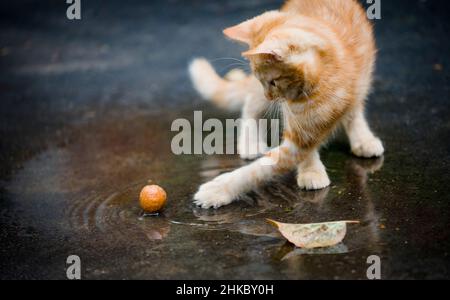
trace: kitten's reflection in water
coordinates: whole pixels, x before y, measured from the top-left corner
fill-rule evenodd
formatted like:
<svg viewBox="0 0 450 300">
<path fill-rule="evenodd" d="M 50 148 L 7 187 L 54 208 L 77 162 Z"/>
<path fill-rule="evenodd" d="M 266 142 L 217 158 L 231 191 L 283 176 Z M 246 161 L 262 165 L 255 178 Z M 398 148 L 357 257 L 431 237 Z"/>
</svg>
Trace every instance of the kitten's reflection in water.
<svg viewBox="0 0 450 300">
<path fill-rule="evenodd" d="M 265 223 L 265 217 L 278 218 L 290 222 L 305 223 L 325 221 L 334 221 L 349 216 L 361 220 L 363 229 L 358 231 L 358 235 L 368 235 L 364 238 L 356 237 L 357 240 L 364 240 L 375 245 L 379 240 L 379 216 L 375 209 L 367 183 L 369 175 L 381 169 L 383 164 L 383 157 L 376 159 L 360 159 L 351 157 L 344 162 L 344 171 L 339 173 L 343 174 L 343 184 L 334 186 L 333 190 L 329 187 L 321 190 L 313 191 L 300 190 L 296 184 L 294 174 L 290 174 L 260 186 L 257 190 L 243 196 L 241 200 L 216 210 L 206 210 L 194 207 L 193 213 L 197 220 L 211 225 L 210 229 L 224 229 L 250 235 L 280 237 L 278 231 Z M 205 163 L 202 171 L 212 171 L 212 177 L 223 171 L 227 171 L 231 167 L 240 164 L 239 159 L 228 161 L 225 156 L 217 158 L 212 156 Z M 296 249 L 287 243 L 280 251 L 284 252 L 289 249 L 288 253 Z M 344 190 L 348 192 L 341 195 L 336 195 L 336 190 Z M 330 250 L 339 253 L 344 247 Z M 208 179 L 208 172 L 204 172 L 204 179 Z M 279 253 L 274 256 L 279 257 Z"/>
<path fill-rule="evenodd" d="M 283 243 L 274 253 L 272 257 L 275 261 L 284 261 L 286 264 L 287 272 L 298 275 L 301 269 L 303 275 L 307 275 L 309 270 L 313 271 L 316 266 L 309 264 L 303 254 L 337 254 L 344 253 L 356 250 L 362 247 L 370 248 L 369 252 L 376 253 L 380 253 L 380 226 L 379 228 L 380 213 L 376 209 L 371 195 L 370 186 L 368 182 L 369 175 L 378 171 L 383 167 L 384 157 L 368 160 L 353 158 L 346 161 L 345 166 L 345 181 L 346 189 L 357 193 L 349 199 L 352 201 L 357 198 L 360 206 L 360 216 L 361 224 L 352 231 L 347 233 L 349 237 L 343 241 L 350 246 L 347 247 L 345 244 L 341 243 L 333 247 L 308 251 L 304 251 L 287 242 Z M 318 203 L 323 203 L 324 198 L 322 198 Z"/>
<path fill-rule="evenodd" d="M 373 160 L 355 159 L 349 161 L 347 169 L 347 174 L 348 182 L 355 187 L 360 192 L 360 196 L 365 204 L 365 211 L 362 220 L 364 224 L 367 224 L 370 231 L 370 235 L 368 235 L 370 242 L 378 248 L 380 237 L 380 213 L 376 210 L 370 189 L 367 183 L 370 174 L 372 174 L 378 171 L 382 168 L 384 161 L 384 156 Z"/>
</svg>

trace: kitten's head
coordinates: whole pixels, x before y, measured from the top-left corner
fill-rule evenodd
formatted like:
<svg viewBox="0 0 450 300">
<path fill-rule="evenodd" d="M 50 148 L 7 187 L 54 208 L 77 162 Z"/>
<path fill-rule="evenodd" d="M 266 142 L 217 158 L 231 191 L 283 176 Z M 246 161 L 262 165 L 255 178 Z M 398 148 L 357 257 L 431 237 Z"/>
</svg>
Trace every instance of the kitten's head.
<svg viewBox="0 0 450 300">
<path fill-rule="evenodd" d="M 237 25 L 224 30 L 224 34 L 230 38 L 248 44 L 251 49 L 241 54 L 249 59 L 254 74 L 261 82 L 265 90 L 266 97 L 270 100 L 281 99 L 293 101 L 305 101 L 311 93 L 313 93 L 323 70 L 327 55 L 327 44 L 324 38 L 313 28 L 300 26 L 298 18 L 288 14 L 277 11 L 271 11 Z"/>
</svg>

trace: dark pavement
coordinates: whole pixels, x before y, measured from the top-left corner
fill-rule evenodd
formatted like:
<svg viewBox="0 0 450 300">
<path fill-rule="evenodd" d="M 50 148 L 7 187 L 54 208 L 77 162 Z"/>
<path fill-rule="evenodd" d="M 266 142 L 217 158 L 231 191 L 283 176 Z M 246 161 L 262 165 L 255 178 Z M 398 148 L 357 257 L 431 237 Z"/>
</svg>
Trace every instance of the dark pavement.
<svg viewBox="0 0 450 300">
<path fill-rule="evenodd" d="M 243 200 L 215 211 L 206 211 L 193 207 L 191 197 L 199 185 L 215 175 L 246 163 L 235 156 L 175 155 L 170 152 L 171 122 L 180 117 L 192 118 L 194 110 L 204 110 L 204 117 L 237 118 L 237 114 L 223 112 L 202 101 L 192 88 L 187 76 L 187 64 L 195 56 L 206 56 L 222 74 L 236 66 L 229 57 L 239 58 L 241 47 L 225 39 L 221 29 L 267 10 L 279 7 L 281 2 L 265 0 L 195 1 L 82 1 L 82 21 L 67 20 L 65 1 L 4 1 L 0 10 L 0 279 L 66 279 L 66 258 L 73 253 L 81 257 L 83 278 L 90 279 L 365 279 L 368 255 L 381 256 L 383 279 L 448 279 L 450 266 L 449 202 L 450 132 L 449 110 L 450 92 L 450 26 L 448 1 L 414 0 L 382 0 L 382 19 L 374 22 L 379 51 L 374 89 L 369 101 L 368 116 L 372 127 L 385 143 L 386 155 L 378 160 L 363 160 L 351 156 L 345 139 L 340 135 L 321 152 L 333 185 L 323 191 L 305 192 L 296 188 L 294 173 L 252 193 Z M 299 223 L 354 219 L 363 221 L 360 225 L 351 225 L 343 244 L 336 248 L 304 253 L 282 240 L 264 220 L 268 217 L 282 221 Z M 149 179 L 167 189 L 169 202 L 161 217 L 142 218 L 136 199 L 140 189 Z"/>
</svg>

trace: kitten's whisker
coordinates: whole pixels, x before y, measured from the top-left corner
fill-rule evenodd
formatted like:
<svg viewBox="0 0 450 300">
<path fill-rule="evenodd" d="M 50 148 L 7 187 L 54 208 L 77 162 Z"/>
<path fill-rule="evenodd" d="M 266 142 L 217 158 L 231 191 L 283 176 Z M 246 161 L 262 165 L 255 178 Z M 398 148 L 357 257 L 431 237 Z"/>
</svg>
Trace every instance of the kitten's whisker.
<svg viewBox="0 0 450 300">
<path fill-rule="evenodd" d="M 227 71 L 231 71 L 232 70 L 234 66 L 244 67 L 244 68 L 247 66 L 237 63 L 234 63 L 230 64 L 226 66 L 222 69 L 219 71 L 222 72 Z"/>
<path fill-rule="evenodd" d="M 272 112 L 273 107 L 273 103 L 271 102 L 269 102 L 269 106 L 266 109 L 264 115 L 263 113 L 263 118 L 270 117 Z"/>
<path fill-rule="evenodd" d="M 237 63 L 232 63 L 227 65 L 225 68 L 228 68 L 232 66 L 240 66 L 245 67 L 247 66 L 241 63 L 235 62 Z"/>
<path fill-rule="evenodd" d="M 269 114 L 270 115 L 271 110 L 272 106 L 272 103 L 269 103 L 268 107 L 266 108 L 264 113 L 262 117 L 262 118 L 266 118 Z"/>
<path fill-rule="evenodd" d="M 235 58 L 229 57 L 220 57 L 222 58 L 218 58 L 210 60 L 210 62 L 212 62 L 222 60 L 234 60 L 240 62 L 244 64 L 249 64 L 246 61 Z"/>
</svg>

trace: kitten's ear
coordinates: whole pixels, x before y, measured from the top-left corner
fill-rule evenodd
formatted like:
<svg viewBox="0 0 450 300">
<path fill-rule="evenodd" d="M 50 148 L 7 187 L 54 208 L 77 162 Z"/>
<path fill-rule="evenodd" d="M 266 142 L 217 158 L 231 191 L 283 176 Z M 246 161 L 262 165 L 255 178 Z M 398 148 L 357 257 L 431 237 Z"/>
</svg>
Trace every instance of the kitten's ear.
<svg viewBox="0 0 450 300">
<path fill-rule="evenodd" d="M 222 31 L 228 38 L 245 43 L 251 45 L 255 34 L 259 32 L 264 26 L 269 24 L 280 17 L 283 13 L 276 11 L 270 11 L 251 19 L 243 22 L 235 26 L 229 27 Z"/>
<path fill-rule="evenodd" d="M 280 61 L 282 60 L 282 55 L 281 50 L 277 48 L 277 46 L 275 42 L 268 41 L 264 41 L 264 42 L 254 48 L 249 50 L 242 53 L 242 56 L 249 58 L 256 55 L 265 55 L 275 60 Z"/>
<path fill-rule="evenodd" d="M 250 44 L 252 39 L 252 34 L 250 22 L 251 24 L 252 20 L 248 20 L 238 25 L 227 28 L 223 30 L 224 35 L 233 40 L 234 40 L 248 44 Z"/>
</svg>

